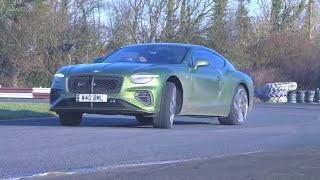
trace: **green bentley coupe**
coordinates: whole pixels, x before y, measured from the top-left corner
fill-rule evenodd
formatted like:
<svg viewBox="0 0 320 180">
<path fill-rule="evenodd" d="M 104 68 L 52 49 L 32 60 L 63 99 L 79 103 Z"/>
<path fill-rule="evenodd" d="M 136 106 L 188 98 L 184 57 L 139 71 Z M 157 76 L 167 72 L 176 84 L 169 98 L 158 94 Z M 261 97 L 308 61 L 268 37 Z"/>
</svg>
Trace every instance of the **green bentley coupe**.
<svg viewBox="0 0 320 180">
<path fill-rule="evenodd" d="M 92 64 L 82 64 L 63 67 L 54 75 L 50 96 L 51 110 L 58 114 L 61 124 L 67 126 L 78 126 L 81 122 L 83 113 L 94 114 L 116 115 L 117 114 L 134 116 L 141 124 L 151 124 L 157 128 L 172 128 L 175 115 L 196 116 L 217 116 L 221 124 L 231 125 L 242 124 L 246 118 L 248 111 L 252 109 L 253 101 L 253 82 L 249 76 L 235 69 L 233 65 L 225 58 L 211 49 L 197 45 L 166 43 L 151 43 L 126 46 L 115 51 L 107 56 L 96 59 Z"/>
</svg>

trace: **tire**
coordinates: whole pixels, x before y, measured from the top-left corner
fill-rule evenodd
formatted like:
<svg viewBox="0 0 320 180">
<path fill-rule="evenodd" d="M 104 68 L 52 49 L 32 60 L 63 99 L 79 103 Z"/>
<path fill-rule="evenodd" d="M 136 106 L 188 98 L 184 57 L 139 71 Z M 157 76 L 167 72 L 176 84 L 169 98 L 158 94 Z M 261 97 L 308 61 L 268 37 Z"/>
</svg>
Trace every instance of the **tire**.
<svg viewBox="0 0 320 180">
<path fill-rule="evenodd" d="M 315 99 L 315 91 L 311 90 L 307 90 L 309 91 L 306 91 L 305 97 L 305 101 L 308 103 L 313 103 Z"/>
<path fill-rule="evenodd" d="M 304 103 L 306 99 L 306 91 L 302 90 L 298 90 L 297 93 L 297 102 L 300 103 Z"/>
<path fill-rule="evenodd" d="M 288 100 L 287 96 L 284 96 L 280 97 L 272 97 L 267 100 L 268 103 L 284 103 L 288 102 Z"/>
<path fill-rule="evenodd" d="M 266 88 L 271 89 L 285 89 L 287 91 L 293 91 L 297 89 L 297 83 L 295 82 L 276 82 L 274 83 L 269 83 L 265 85 Z"/>
<path fill-rule="evenodd" d="M 59 117 L 60 123 L 64 126 L 79 126 L 81 124 L 82 118 L 82 113 L 73 113 L 61 112 L 60 114 L 59 112 Z"/>
<path fill-rule="evenodd" d="M 146 125 L 152 124 L 153 118 L 151 117 L 147 117 L 140 115 L 136 115 L 135 117 L 137 121 L 141 124 Z"/>
<path fill-rule="evenodd" d="M 288 91 L 284 89 L 278 89 L 270 88 L 272 89 L 268 89 L 264 92 L 266 92 L 266 96 L 271 98 L 272 97 L 278 97 L 287 96 Z"/>
<path fill-rule="evenodd" d="M 315 93 L 315 101 L 316 103 L 320 103 L 320 91 L 318 88 Z"/>
<path fill-rule="evenodd" d="M 226 117 L 219 117 L 218 119 L 221 124 L 226 125 L 239 125 L 243 123 L 247 116 L 248 108 L 248 97 L 246 89 L 243 86 L 239 85 L 236 89 L 232 102 L 230 111 L 228 116 Z"/>
<path fill-rule="evenodd" d="M 297 89 L 297 83 L 295 82 L 277 82 L 275 83 L 269 83 L 265 85 L 263 90 L 264 94 L 265 95 L 262 97 L 266 97 L 266 99 L 265 101 L 269 103 L 284 103 L 288 102 L 288 97 L 287 99 L 288 93 L 289 91 L 293 91 Z"/>
<path fill-rule="evenodd" d="M 176 100 L 177 92 L 175 84 L 171 82 L 166 82 L 164 89 L 162 93 L 161 101 L 160 105 L 160 109 L 158 113 L 157 112 L 155 116 L 153 119 L 153 127 L 157 128 L 168 129 L 172 127 L 175 114 L 176 110 Z"/>
</svg>

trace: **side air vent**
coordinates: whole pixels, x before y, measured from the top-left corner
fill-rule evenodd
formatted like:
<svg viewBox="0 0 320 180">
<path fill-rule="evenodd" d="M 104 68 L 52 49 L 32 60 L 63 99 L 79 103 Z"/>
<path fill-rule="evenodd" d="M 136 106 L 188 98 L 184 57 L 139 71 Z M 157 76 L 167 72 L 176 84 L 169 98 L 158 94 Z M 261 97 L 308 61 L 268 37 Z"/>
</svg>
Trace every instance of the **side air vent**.
<svg viewBox="0 0 320 180">
<path fill-rule="evenodd" d="M 135 94 L 135 98 L 144 104 L 149 106 L 153 104 L 153 100 L 152 93 L 147 91 L 142 91 L 144 92 L 138 92 Z"/>
</svg>

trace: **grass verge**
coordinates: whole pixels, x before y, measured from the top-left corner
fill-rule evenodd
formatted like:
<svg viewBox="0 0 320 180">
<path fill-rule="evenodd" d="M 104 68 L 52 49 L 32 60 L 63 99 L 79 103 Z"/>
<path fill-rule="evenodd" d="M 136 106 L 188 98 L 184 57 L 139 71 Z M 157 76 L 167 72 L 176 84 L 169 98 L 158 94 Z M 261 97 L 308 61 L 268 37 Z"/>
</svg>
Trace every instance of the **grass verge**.
<svg viewBox="0 0 320 180">
<path fill-rule="evenodd" d="M 4 104 L 0 104 L 0 120 L 13 119 L 33 118 L 44 117 L 51 117 L 55 116 L 55 113 L 49 111 L 49 105 L 44 103 L 2 103 Z"/>
</svg>

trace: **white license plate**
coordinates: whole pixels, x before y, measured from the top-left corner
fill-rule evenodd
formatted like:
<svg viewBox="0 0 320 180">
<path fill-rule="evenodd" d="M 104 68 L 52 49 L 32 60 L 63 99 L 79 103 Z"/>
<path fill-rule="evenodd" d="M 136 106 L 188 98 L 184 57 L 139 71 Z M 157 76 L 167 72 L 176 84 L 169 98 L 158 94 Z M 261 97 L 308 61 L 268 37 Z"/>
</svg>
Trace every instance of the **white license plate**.
<svg viewBox="0 0 320 180">
<path fill-rule="evenodd" d="M 77 94 L 76 97 L 76 102 L 107 102 L 107 95 L 105 94 Z"/>
</svg>

